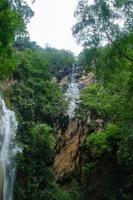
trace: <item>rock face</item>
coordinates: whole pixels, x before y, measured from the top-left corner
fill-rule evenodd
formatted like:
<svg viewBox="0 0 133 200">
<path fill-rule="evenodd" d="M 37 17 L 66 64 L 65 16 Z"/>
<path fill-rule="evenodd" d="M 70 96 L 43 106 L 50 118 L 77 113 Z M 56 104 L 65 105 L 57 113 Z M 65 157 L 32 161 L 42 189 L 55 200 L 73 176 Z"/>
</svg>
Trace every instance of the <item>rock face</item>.
<svg viewBox="0 0 133 200">
<path fill-rule="evenodd" d="M 62 132 L 58 125 L 58 132 L 56 140 L 57 140 L 57 154 L 55 158 L 54 167 L 54 173 L 56 181 L 63 183 L 66 179 L 71 179 L 72 176 L 77 176 L 75 175 L 80 174 L 80 172 L 82 165 L 82 146 L 84 142 L 87 135 L 91 133 L 95 130 L 101 130 L 103 126 L 103 120 L 96 117 L 92 118 L 92 115 L 89 111 L 88 115 L 84 121 L 78 118 L 76 118 L 69 122 L 67 127 L 65 131 L 64 128 Z"/>
<path fill-rule="evenodd" d="M 77 82 L 79 85 L 79 89 L 81 89 L 88 86 L 88 85 L 92 84 L 96 82 L 96 78 L 94 73 L 92 72 L 87 73 L 89 74 L 82 73 L 84 74 L 80 74 L 75 72 L 75 77 L 77 81 Z M 62 88 L 64 88 L 64 86 L 67 86 L 69 82 L 69 78 L 70 79 L 68 76 L 64 76 L 59 82 L 59 86 Z"/>
<path fill-rule="evenodd" d="M 66 76 L 62 78 L 59 83 L 59 86 L 62 88 L 66 85 L 68 84 L 68 77 Z"/>
<path fill-rule="evenodd" d="M 57 150 L 58 153 L 55 158 L 54 167 L 54 171 L 56 180 L 60 182 L 73 174 L 75 169 L 79 166 L 79 162 L 80 152 L 79 150 L 82 143 L 83 143 L 85 134 L 87 134 L 88 130 L 86 128 L 86 131 L 81 130 L 82 128 L 78 119 L 71 121 L 68 126 L 67 130 L 63 133 L 58 134 L 57 141 Z M 82 136 L 81 134 L 82 132 Z"/>
<path fill-rule="evenodd" d="M 10 88 L 15 85 L 17 81 L 12 79 L 10 80 L 6 79 L 8 80 L 2 81 L 0 81 L 0 90 L 3 90 L 1 91 L 6 90 Z"/>
<path fill-rule="evenodd" d="M 85 75 L 85 74 L 81 76 L 80 76 L 79 80 L 80 88 L 86 87 L 87 86 L 96 82 L 96 80 L 95 76 L 93 72 L 91 72 L 89 73 Z"/>
<path fill-rule="evenodd" d="M 54 173 L 56 181 L 63 183 L 65 179 L 66 180 L 71 179 L 70 177 L 80 174 L 81 169 L 82 165 L 82 146 L 85 140 L 86 136 L 87 135 L 95 130 L 101 130 L 103 125 L 103 121 L 90 112 L 88 112 L 86 117 L 83 117 L 84 119 L 79 118 L 75 117 L 70 120 L 68 116 L 60 116 L 55 124 L 56 130 L 58 133 L 56 138 L 57 142 L 57 153 L 55 158 L 54 167 Z M 92 72 L 87 74 L 87 75 L 79 73 L 79 67 L 77 67 L 73 66 L 72 75 L 72 79 L 74 75 L 74 80 L 78 83 L 78 87 L 82 88 L 94 83 L 95 81 L 95 76 Z M 69 81 L 69 80 L 66 76 L 60 81 L 60 85 L 63 89 L 63 85 L 68 85 Z M 70 94 L 73 95 L 75 94 Z"/>
</svg>

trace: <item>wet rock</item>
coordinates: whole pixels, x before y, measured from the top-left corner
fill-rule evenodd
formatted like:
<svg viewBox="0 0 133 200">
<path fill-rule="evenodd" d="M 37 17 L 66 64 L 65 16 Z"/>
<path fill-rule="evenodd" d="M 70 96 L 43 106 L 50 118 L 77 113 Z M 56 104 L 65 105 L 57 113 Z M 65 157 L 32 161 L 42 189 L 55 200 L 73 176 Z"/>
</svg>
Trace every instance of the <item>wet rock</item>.
<svg viewBox="0 0 133 200">
<path fill-rule="evenodd" d="M 85 86 L 86 85 L 82 83 L 82 85 L 80 82 L 79 87 L 80 90 L 84 88 Z"/>
</svg>

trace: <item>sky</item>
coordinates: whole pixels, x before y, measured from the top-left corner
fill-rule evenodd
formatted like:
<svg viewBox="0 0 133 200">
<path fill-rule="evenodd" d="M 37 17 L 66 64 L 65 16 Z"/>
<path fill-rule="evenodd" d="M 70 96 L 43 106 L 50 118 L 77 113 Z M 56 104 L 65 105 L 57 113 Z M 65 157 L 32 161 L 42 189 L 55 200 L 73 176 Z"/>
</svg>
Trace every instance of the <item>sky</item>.
<svg viewBox="0 0 133 200">
<path fill-rule="evenodd" d="M 58 49 L 63 49 L 70 50 L 77 55 L 83 49 L 75 42 L 75 38 L 72 35 L 72 30 L 71 32 L 72 27 L 76 22 L 76 20 L 73 15 L 77 5 L 78 1 L 79 0 L 36 0 L 36 2 L 30 7 L 34 10 L 35 14 L 33 18 L 31 20 L 27 27 L 30 37 L 32 41 L 36 41 L 40 46 L 45 47 L 46 47 L 48 43 L 51 47 L 54 47 Z M 29 4 L 30 0 L 26 0 Z"/>
</svg>

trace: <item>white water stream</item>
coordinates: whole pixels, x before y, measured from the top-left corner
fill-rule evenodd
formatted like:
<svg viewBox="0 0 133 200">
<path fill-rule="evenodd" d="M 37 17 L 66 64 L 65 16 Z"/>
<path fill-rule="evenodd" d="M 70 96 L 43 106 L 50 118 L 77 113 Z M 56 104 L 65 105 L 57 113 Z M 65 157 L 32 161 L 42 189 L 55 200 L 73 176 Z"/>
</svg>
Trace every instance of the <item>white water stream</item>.
<svg viewBox="0 0 133 200">
<path fill-rule="evenodd" d="M 75 65 L 73 65 L 71 77 L 70 84 L 69 82 L 68 88 L 65 95 L 66 97 L 67 102 L 68 100 L 68 107 L 67 114 L 68 114 L 70 119 L 74 118 L 75 116 L 75 110 L 77 106 L 77 103 L 79 99 L 79 93 L 80 95 L 79 89 L 79 85 L 75 77 L 76 72 L 75 71 L 76 68 Z"/>
<path fill-rule="evenodd" d="M 3 182 L 4 180 L 3 187 L 3 200 L 12 200 L 13 196 L 13 186 L 15 174 L 15 162 L 14 158 L 18 150 L 15 140 L 15 134 L 17 127 L 17 122 L 15 117 L 15 113 L 7 108 L 2 98 L 0 96 L 0 155 L 3 171 Z"/>
</svg>

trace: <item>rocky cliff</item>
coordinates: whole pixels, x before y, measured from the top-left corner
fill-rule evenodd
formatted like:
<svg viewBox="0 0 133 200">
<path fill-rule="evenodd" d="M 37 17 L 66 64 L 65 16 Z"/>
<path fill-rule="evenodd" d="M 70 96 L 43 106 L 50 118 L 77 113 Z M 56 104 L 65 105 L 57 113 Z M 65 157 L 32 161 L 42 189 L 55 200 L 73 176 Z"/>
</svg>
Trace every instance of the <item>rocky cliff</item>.
<svg viewBox="0 0 133 200">
<path fill-rule="evenodd" d="M 112 169 L 113 162 L 111 163 L 107 160 L 103 160 L 99 166 L 98 170 L 88 176 L 83 169 L 85 165 L 86 159 L 86 153 L 84 147 L 85 142 L 88 135 L 96 131 L 102 131 L 105 124 L 105 120 L 103 118 L 93 111 L 89 111 L 85 116 L 76 115 L 76 117 L 70 120 L 68 116 L 64 115 L 58 118 L 55 124 L 55 128 L 57 133 L 56 138 L 56 154 L 54 164 L 54 175 L 57 182 L 63 186 L 65 190 L 69 190 L 71 188 L 73 179 L 76 179 L 84 190 L 91 191 L 93 187 L 97 186 L 97 193 L 92 194 L 93 199 L 98 199 L 102 199 L 102 191 L 103 186 L 105 186 L 107 178 Z M 90 73 L 86 75 L 81 75 L 78 80 L 81 89 L 88 86 L 88 85 L 92 84 L 96 81 L 93 73 Z M 65 77 L 65 82 L 63 78 L 61 86 L 63 86 L 63 83 L 67 84 L 67 80 Z M 104 170 L 103 165 L 105 165 L 108 167 Z M 100 170 L 100 175 L 99 173 Z"/>
<path fill-rule="evenodd" d="M 87 136 L 96 130 L 101 131 L 104 125 L 104 120 L 95 115 L 93 114 L 95 113 L 88 112 L 87 116 L 83 119 L 80 118 L 82 117 L 76 118 L 74 118 L 74 119 L 70 121 L 66 120 L 65 126 L 63 125 L 62 120 L 58 119 L 56 123 L 56 127 L 58 131 L 56 138 L 57 147 L 56 148 L 57 152 L 55 157 L 54 168 L 54 173 L 56 181 L 61 182 L 59 183 L 65 184 L 66 179 L 67 180 L 71 181 L 73 178 L 78 176 L 78 178 L 82 179 L 81 169 L 83 165 L 84 159 L 84 154 L 83 145 Z"/>
</svg>

